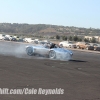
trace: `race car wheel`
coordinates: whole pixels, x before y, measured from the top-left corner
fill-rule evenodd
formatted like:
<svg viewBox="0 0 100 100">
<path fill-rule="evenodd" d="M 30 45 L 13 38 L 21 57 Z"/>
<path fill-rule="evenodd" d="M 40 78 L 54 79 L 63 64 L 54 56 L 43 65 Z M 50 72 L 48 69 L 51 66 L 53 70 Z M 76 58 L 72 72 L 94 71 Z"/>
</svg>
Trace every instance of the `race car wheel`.
<svg viewBox="0 0 100 100">
<path fill-rule="evenodd" d="M 49 53 L 49 58 L 53 59 L 56 58 L 56 54 L 55 51 L 51 50 Z"/>
<path fill-rule="evenodd" d="M 27 47 L 26 49 L 27 55 L 32 56 L 34 53 L 34 49 L 31 47 Z"/>
</svg>

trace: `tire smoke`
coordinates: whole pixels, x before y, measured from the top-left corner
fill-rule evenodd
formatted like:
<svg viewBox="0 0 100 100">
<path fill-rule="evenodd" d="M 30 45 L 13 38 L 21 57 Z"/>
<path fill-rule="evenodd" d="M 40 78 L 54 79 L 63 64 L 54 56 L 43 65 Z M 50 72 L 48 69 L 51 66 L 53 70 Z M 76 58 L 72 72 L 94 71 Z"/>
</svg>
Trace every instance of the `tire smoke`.
<svg viewBox="0 0 100 100">
<path fill-rule="evenodd" d="M 26 54 L 25 49 L 25 44 L 17 43 L 11 42 L 13 43 L 9 42 L 6 42 L 0 41 L 0 55 L 11 56 L 13 56 L 21 58 Z"/>
</svg>

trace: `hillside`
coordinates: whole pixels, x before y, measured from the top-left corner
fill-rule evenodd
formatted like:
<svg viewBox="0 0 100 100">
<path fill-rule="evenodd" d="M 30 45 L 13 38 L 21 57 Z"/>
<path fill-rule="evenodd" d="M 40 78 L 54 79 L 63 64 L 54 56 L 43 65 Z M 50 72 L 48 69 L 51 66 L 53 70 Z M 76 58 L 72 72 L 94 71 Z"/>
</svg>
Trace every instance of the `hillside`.
<svg viewBox="0 0 100 100">
<path fill-rule="evenodd" d="M 62 35 L 66 35 L 64 36 L 69 35 L 100 35 L 100 29 L 90 28 L 83 28 L 71 26 L 60 26 L 54 25 L 38 24 L 24 24 L 12 23 L 14 24 L 8 23 L 0 23 L 0 33 L 9 34 L 19 34 L 17 35 L 21 34 L 28 35 L 43 36 L 51 36 Z"/>
</svg>

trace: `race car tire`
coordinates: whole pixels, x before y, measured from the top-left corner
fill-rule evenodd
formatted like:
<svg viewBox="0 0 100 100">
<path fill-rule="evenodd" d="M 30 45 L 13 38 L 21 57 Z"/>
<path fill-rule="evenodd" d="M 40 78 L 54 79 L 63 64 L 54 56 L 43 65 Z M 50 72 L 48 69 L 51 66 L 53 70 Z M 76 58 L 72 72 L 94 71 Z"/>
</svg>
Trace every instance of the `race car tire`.
<svg viewBox="0 0 100 100">
<path fill-rule="evenodd" d="M 54 59 L 56 58 L 56 54 L 55 51 L 51 50 L 49 53 L 49 58 Z"/>
<path fill-rule="evenodd" d="M 26 50 L 27 55 L 32 56 L 34 53 L 34 49 L 31 47 L 27 47 Z"/>
</svg>

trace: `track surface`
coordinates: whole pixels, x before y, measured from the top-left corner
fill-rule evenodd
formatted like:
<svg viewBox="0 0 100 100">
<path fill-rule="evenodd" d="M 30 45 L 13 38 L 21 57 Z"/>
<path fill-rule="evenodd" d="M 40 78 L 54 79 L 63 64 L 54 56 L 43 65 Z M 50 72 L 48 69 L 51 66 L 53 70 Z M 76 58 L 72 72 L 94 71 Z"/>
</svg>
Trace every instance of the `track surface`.
<svg viewBox="0 0 100 100">
<path fill-rule="evenodd" d="M 44 59 L 35 59 L 34 57 L 30 57 L 25 54 L 25 51 L 24 53 L 20 52 L 19 55 L 17 51 L 17 56 L 16 58 L 15 54 L 12 54 L 13 50 L 15 52 L 14 46 L 15 48 L 17 47 L 19 48 L 20 43 L 2 42 L 0 42 L 0 47 L 1 46 L 0 51 L 3 47 L 4 48 L 6 49 L 2 51 L 3 53 L 4 54 L 0 54 L 0 88 L 7 88 L 11 89 L 12 88 L 18 89 L 19 88 L 33 88 L 37 89 L 41 88 L 46 89 L 51 89 L 60 88 L 64 89 L 64 94 L 62 95 L 46 95 L 48 96 L 42 95 L 0 95 L 0 100 L 100 100 L 100 54 L 90 53 L 78 51 L 73 51 L 74 53 L 73 60 L 68 62 L 52 60 Z"/>
</svg>

